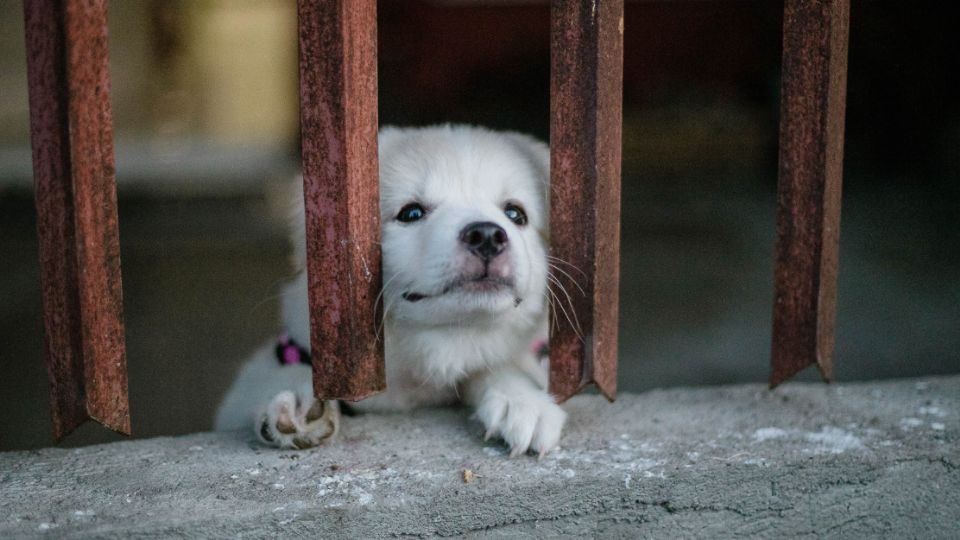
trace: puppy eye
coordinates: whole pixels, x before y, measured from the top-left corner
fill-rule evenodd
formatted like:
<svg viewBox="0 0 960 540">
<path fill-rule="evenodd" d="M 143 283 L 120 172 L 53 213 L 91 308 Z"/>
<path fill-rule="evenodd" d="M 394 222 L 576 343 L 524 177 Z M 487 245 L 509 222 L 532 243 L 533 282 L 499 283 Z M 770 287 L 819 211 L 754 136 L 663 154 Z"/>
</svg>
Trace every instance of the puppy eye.
<svg viewBox="0 0 960 540">
<path fill-rule="evenodd" d="M 411 203 L 402 207 L 396 218 L 399 221 L 404 223 L 417 221 L 425 217 L 426 211 L 421 204 L 415 203 Z"/>
<path fill-rule="evenodd" d="M 508 202 L 504 209 L 504 212 L 507 217 L 518 226 L 524 226 L 527 222 L 527 216 L 522 207 Z"/>
</svg>

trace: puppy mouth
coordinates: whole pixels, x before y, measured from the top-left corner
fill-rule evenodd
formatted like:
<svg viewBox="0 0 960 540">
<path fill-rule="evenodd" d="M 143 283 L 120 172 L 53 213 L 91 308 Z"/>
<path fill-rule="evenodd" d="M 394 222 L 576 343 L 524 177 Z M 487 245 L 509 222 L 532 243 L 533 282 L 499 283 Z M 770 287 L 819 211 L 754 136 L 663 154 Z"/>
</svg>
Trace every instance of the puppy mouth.
<svg viewBox="0 0 960 540">
<path fill-rule="evenodd" d="M 446 295 L 451 292 L 460 291 L 479 294 L 486 293 L 494 293 L 506 289 L 512 289 L 514 285 L 513 280 L 507 278 L 491 276 L 485 273 L 480 275 L 461 277 L 454 280 L 448 283 L 439 294 L 430 295 L 413 291 L 408 291 L 401 294 L 402 298 L 407 301 L 413 303 L 426 299 L 435 298 Z M 521 299 L 517 298 L 514 303 L 519 304 Z"/>
</svg>

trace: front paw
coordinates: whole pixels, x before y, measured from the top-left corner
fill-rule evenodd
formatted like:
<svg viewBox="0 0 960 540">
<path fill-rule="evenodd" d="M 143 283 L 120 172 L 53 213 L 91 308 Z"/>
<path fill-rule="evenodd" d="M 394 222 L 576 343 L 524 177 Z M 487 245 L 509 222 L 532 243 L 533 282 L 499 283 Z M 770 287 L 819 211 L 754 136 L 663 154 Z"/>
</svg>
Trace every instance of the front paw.
<svg viewBox="0 0 960 540">
<path fill-rule="evenodd" d="M 511 458 L 532 450 L 537 452 L 541 458 L 548 452 L 557 446 L 567 414 L 556 404 L 551 396 L 543 392 L 525 392 L 518 395 L 509 396 L 500 391 L 490 390 L 483 397 L 477 408 L 476 415 L 486 428 L 485 440 L 496 435 L 500 435 L 511 449 Z"/>
<path fill-rule="evenodd" d="M 298 395 L 291 391 L 278 392 L 255 422 L 255 430 L 259 439 L 266 444 L 280 448 L 303 449 L 316 446 L 333 438 L 339 428 L 339 402 L 315 400 L 311 395 Z"/>
</svg>

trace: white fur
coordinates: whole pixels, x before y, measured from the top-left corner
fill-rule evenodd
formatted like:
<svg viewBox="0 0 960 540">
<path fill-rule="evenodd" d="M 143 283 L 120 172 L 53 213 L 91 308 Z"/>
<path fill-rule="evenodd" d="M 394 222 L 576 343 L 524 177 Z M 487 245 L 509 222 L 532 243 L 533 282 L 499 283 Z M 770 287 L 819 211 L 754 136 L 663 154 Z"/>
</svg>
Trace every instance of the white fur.
<svg viewBox="0 0 960 540">
<path fill-rule="evenodd" d="M 487 436 L 500 435 L 515 455 L 531 450 L 544 454 L 557 445 L 566 415 L 544 388 L 547 378 L 530 349 L 535 339 L 545 339 L 547 308 L 547 266 L 546 249 L 548 209 L 549 152 L 547 146 L 521 134 L 496 132 L 474 127 L 451 125 L 412 129 L 384 128 L 379 137 L 381 225 L 384 278 L 384 332 L 388 391 L 351 406 L 362 411 L 399 411 L 454 402 L 460 397 L 475 408 L 477 418 L 485 425 Z M 237 429 L 254 420 L 254 430 L 268 443 L 291 448 L 293 439 L 322 441 L 332 437 L 327 419 L 337 423 L 335 406 L 327 407 L 324 421 L 306 422 L 305 416 L 313 403 L 308 366 L 281 367 L 274 358 L 271 345 L 263 348 L 244 368 L 222 404 L 216 423 L 217 429 Z M 309 344 L 302 196 L 293 214 L 294 263 L 301 273 L 284 291 L 282 312 L 286 330 L 299 344 Z M 459 233 L 467 224 L 487 221 L 502 227 L 509 239 L 504 251 L 486 266 L 460 242 Z M 513 283 L 484 289 L 458 285 L 479 266 Z M 406 224 L 396 219 L 401 208 L 414 201 L 426 207 L 426 217 Z M 517 226 L 503 212 L 508 203 L 523 206 L 529 222 Z M 277 424 L 296 427 L 296 433 L 278 433 Z M 415 302 L 404 298 L 404 292 L 426 296 Z"/>
</svg>

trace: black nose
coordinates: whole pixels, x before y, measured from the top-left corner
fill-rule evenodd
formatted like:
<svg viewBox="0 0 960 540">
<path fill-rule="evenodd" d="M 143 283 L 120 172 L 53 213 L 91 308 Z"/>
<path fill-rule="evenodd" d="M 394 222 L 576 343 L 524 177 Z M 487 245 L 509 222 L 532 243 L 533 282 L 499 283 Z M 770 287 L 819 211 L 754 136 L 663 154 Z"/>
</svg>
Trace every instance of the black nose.
<svg viewBox="0 0 960 540">
<path fill-rule="evenodd" d="M 460 234 L 460 239 L 465 245 L 467 249 L 485 261 L 491 260 L 504 250 L 508 242 L 508 237 L 506 232 L 503 228 L 496 224 L 491 222 L 475 222 L 464 227 Z"/>
</svg>

